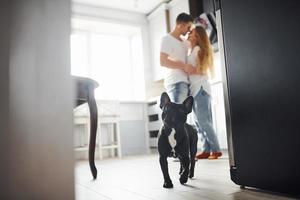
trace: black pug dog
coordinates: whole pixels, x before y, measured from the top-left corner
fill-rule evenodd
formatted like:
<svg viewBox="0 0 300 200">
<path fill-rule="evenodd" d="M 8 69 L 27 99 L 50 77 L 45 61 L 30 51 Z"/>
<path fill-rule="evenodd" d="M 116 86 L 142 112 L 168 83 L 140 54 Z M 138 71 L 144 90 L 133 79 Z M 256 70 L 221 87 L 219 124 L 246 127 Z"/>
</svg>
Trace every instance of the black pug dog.
<svg viewBox="0 0 300 200">
<path fill-rule="evenodd" d="M 167 158 L 172 157 L 179 158 L 181 166 L 180 167 L 180 178 L 179 180 L 181 184 L 186 184 L 188 177 L 192 178 L 194 176 L 195 158 L 197 150 L 197 143 L 198 139 L 197 130 L 193 127 L 186 123 L 187 115 L 192 111 L 193 101 L 194 101 L 192 96 L 188 97 L 182 104 L 178 104 L 171 102 L 169 96 L 165 92 L 161 95 L 160 106 L 162 113 L 163 126 L 161 129 L 158 139 L 158 149 L 160 157 L 159 160 L 164 179 L 163 188 L 172 188 L 173 186 L 172 182 L 169 175 Z"/>
</svg>

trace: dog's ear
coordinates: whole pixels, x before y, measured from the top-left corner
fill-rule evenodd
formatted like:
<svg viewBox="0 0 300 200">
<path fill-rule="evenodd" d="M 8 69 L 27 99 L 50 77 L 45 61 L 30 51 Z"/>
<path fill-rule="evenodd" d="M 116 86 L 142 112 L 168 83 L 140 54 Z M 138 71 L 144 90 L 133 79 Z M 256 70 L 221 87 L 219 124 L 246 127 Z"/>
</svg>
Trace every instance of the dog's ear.
<svg viewBox="0 0 300 200">
<path fill-rule="evenodd" d="M 170 102 L 170 99 L 167 93 L 165 92 L 163 92 L 161 96 L 160 103 L 160 108 L 163 108 L 166 104 Z"/>
<path fill-rule="evenodd" d="M 189 96 L 183 103 L 184 107 L 185 106 L 187 113 L 190 113 L 192 110 L 194 100 L 192 96 Z"/>
</svg>

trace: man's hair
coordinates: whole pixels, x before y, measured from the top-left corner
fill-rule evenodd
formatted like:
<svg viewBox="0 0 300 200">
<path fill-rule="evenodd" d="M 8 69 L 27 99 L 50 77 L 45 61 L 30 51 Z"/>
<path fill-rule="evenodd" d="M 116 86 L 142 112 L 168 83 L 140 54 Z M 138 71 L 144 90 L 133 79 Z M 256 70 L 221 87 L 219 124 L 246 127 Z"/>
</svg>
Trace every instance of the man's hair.
<svg viewBox="0 0 300 200">
<path fill-rule="evenodd" d="M 186 23 L 193 22 L 193 20 L 194 20 L 192 16 L 186 13 L 181 13 L 177 16 L 176 20 L 176 24 L 182 23 Z"/>
</svg>

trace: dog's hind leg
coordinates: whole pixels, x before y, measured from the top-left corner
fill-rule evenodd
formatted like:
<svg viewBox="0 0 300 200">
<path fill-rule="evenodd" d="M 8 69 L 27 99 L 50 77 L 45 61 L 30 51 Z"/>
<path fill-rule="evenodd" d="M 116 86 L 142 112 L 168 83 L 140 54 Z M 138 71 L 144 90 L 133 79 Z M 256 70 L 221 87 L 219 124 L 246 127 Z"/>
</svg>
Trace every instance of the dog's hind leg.
<svg viewBox="0 0 300 200">
<path fill-rule="evenodd" d="M 164 182 L 163 187 L 166 188 L 173 188 L 173 185 L 169 175 L 168 168 L 168 166 L 167 157 L 163 156 L 160 156 L 160 164 L 164 179 Z"/>
<path fill-rule="evenodd" d="M 183 171 L 182 163 L 180 161 L 180 168 L 179 175 L 181 175 Z"/>
<path fill-rule="evenodd" d="M 182 164 L 183 170 L 183 171 L 180 176 L 180 180 L 179 178 L 181 184 L 185 184 L 186 183 L 188 179 L 189 171 L 190 159 L 188 155 L 181 157 L 180 160 Z"/>
</svg>

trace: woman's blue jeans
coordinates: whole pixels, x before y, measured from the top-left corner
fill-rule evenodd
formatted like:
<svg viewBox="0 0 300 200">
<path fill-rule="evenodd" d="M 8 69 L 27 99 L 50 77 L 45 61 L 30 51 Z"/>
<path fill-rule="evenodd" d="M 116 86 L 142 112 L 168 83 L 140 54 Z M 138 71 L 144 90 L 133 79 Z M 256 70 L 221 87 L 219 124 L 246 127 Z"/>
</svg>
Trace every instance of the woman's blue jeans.
<svg viewBox="0 0 300 200">
<path fill-rule="evenodd" d="M 193 110 L 195 115 L 196 126 L 198 129 L 198 131 L 202 137 L 200 138 L 203 142 L 203 146 L 202 151 L 205 152 L 220 152 L 220 148 L 217 136 L 213 127 L 212 115 L 211 106 L 211 97 L 206 91 L 201 88 L 197 95 L 194 98 Z"/>
</svg>

